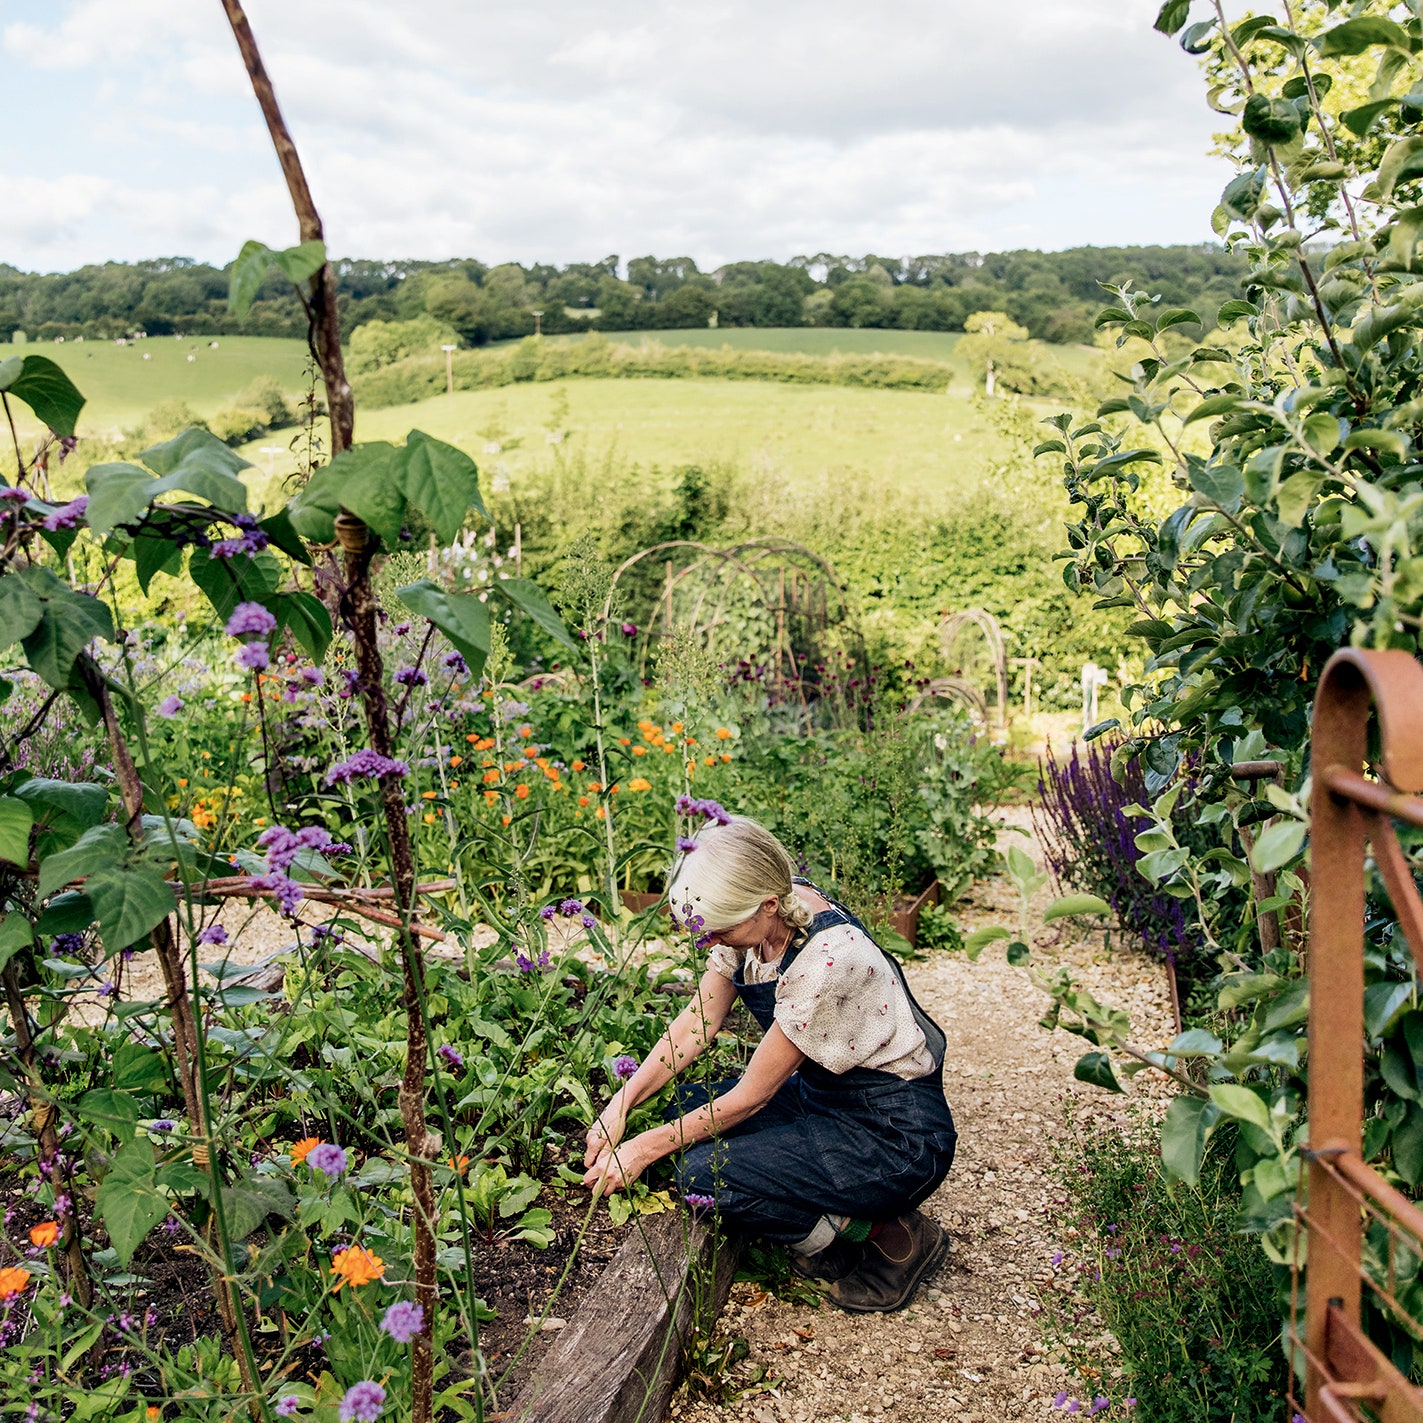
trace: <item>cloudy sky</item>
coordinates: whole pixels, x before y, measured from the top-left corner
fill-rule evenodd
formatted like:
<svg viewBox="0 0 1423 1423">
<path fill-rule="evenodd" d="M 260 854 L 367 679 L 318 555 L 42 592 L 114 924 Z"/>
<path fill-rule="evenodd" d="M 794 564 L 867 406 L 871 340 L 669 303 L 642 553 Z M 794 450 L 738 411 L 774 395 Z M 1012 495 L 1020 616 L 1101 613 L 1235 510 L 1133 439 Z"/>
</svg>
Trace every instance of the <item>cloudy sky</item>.
<svg viewBox="0 0 1423 1423">
<path fill-rule="evenodd" d="M 823 251 L 885 254 L 1207 240 L 1209 213 L 1227 176 L 1206 153 L 1213 124 L 1195 62 L 1150 27 L 1160 0 L 703 0 L 697 4 L 641 0 L 247 0 L 247 9 L 324 215 L 330 249 L 341 255 L 567 262 L 618 254 L 693 255 L 701 264 Z M 279 171 L 218 0 L 0 0 L 0 27 L 10 138 L 0 159 L 0 260 L 28 269 L 63 270 L 88 261 L 180 254 L 223 263 L 251 236 L 284 246 L 296 237 Z"/>
</svg>

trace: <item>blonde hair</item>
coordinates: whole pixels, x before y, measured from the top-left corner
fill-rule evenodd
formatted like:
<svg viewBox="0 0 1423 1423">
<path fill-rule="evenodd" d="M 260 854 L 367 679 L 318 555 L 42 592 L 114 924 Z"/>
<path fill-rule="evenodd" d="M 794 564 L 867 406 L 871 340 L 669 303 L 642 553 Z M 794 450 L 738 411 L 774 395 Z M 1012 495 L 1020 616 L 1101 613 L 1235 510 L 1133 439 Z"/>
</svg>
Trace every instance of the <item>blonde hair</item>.
<svg viewBox="0 0 1423 1423">
<path fill-rule="evenodd" d="M 699 928 L 708 933 L 726 929 L 755 915 L 767 898 L 777 898 L 779 917 L 794 929 L 810 924 L 813 913 L 793 888 L 793 860 L 776 836 L 748 817 L 733 816 L 725 823 L 707 824 L 695 838 L 694 847 L 686 851 L 674 865 L 669 900 L 673 914 L 684 924 L 700 918 Z"/>
</svg>

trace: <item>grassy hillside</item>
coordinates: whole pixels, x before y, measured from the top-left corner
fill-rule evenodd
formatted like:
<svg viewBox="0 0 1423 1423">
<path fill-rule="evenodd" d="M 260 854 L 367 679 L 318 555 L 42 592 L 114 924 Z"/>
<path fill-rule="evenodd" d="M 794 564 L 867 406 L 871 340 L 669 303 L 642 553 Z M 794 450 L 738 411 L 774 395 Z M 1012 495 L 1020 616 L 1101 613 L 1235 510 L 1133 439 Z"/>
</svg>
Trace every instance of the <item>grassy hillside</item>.
<svg viewBox="0 0 1423 1423">
<path fill-rule="evenodd" d="M 60 363 L 88 400 L 79 423 L 80 435 L 107 435 L 138 424 L 153 406 L 168 399 L 185 401 L 197 414 L 207 416 L 228 403 L 258 376 L 271 375 L 292 395 L 304 389 L 303 368 L 306 357 L 305 342 L 278 338 L 225 336 L 217 337 L 153 337 L 122 347 L 106 341 L 35 343 L 19 347 L 0 342 L 0 361 L 14 354 L 38 353 Z"/>
</svg>

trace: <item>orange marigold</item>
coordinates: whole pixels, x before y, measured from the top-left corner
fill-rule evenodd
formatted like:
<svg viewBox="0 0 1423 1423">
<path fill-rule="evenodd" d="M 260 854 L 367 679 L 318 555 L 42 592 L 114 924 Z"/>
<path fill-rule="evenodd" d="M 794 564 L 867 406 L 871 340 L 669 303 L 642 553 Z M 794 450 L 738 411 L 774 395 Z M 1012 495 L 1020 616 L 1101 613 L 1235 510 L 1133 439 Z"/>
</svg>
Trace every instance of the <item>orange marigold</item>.
<svg viewBox="0 0 1423 1423">
<path fill-rule="evenodd" d="M 458 755 L 455 755 L 450 758 L 450 763 L 451 768 L 456 768 L 462 763 L 464 758 Z"/>
<path fill-rule="evenodd" d="M 619 743 L 625 747 L 631 745 L 631 739 L 624 737 L 619 739 Z"/>
<path fill-rule="evenodd" d="M 436 798 L 437 794 L 434 790 L 430 790 L 422 793 L 422 799 L 428 800 L 432 800 Z"/>
<path fill-rule="evenodd" d="M 472 745 L 479 741 L 479 733 L 470 733 L 466 735 L 466 741 Z"/>
<path fill-rule="evenodd" d="M 636 745 L 632 747 L 632 755 L 639 757 L 647 754 L 647 747 L 640 745 Z"/>
<path fill-rule="evenodd" d="M 578 804 L 582 807 L 586 807 L 589 803 L 590 798 L 586 795 L 579 796 Z"/>
<path fill-rule="evenodd" d="M 29 1236 L 33 1245 L 41 1247 L 47 1247 L 55 1244 L 59 1237 L 60 1229 L 58 1221 L 50 1220 L 38 1224 L 30 1229 Z"/>
<path fill-rule="evenodd" d="M 31 1278 L 31 1273 L 20 1267 L 7 1267 L 0 1270 L 0 1301 L 7 1300 L 25 1290 Z"/>
<path fill-rule="evenodd" d="M 529 786 L 525 783 L 521 783 L 516 787 L 515 792 L 516 798 L 523 799 L 528 798 L 530 791 Z"/>
<path fill-rule="evenodd" d="M 433 813 L 427 813 L 422 817 L 425 824 L 434 824 L 438 817 Z"/>
<path fill-rule="evenodd" d="M 482 751 L 492 749 L 496 744 L 494 738 L 484 738 L 476 744 L 476 750 Z"/>
<path fill-rule="evenodd" d="M 733 733 L 727 728 L 721 727 L 716 729 L 715 735 L 720 740 L 724 740 L 731 739 Z"/>
<path fill-rule="evenodd" d="M 345 1284 L 359 1287 L 380 1279 L 385 1269 L 383 1259 L 357 1244 L 335 1253 L 332 1259 L 332 1271 L 342 1277 L 334 1287 L 333 1293 L 340 1290 Z"/>
<path fill-rule="evenodd" d="M 494 784 L 498 782 L 500 778 L 500 773 L 497 768 L 485 772 L 482 779 L 485 784 Z"/>
<path fill-rule="evenodd" d="M 722 762 L 727 763 L 731 762 L 733 758 L 730 753 L 723 753 L 721 757 Z"/>
<path fill-rule="evenodd" d="M 518 735 L 522 738 L 527 738 L 533 736 L 533 730 L 532 726 L 526 725 L 519 728 Z"/>
<path fill-rule="evenodd" d="M 537 759 L 538 752 L 535 746 L 525 747 L 522 753 L 524 757 L 530 760 Z"/>
<path fill-rule="evenodd" d="M 494 791 L 486 791 L 483 793 L 486 804 L 496 804 L 499 798 L 498 793 Z"/>
<path fill-rule="evenodd" d="M 679 721 L 671 723 L 671 729 L 674 734 L 680 735 L 684 729 L 684 724 Z"/>
<path fill-rule="evenodd" d="M 571 762 L 571 767 L 574 772 L 582 772 L 585 768 L 586 763 L 580 759 Z"/>
<path fill-rule="evenodd" d="M 501 825 L 507 828 L 511 823 L 511 816 L 505 815 L 501 817 Z"/>
<path fill-rule="evenodd" d="M 651 782 L 645 778 L 641 777 L 635 777 L 628 782 L 628 790 L 635 792 L 646 791 L 651 789 Z"/>
<path fill-rule="evenodd" d="M 457 1160 L 453 1157 L 447 1159 L 448 1166 L 452 1169 L 457 1169 L 461 1175 L 465 1174 L 471 1158 L 467 1155 L 460 1155 Z"/>
<path fill-rule="evenodd" d="M 711 755 L 705 756 L 705 764 L 710 767 L 716 765 L 716 757 Z"/>
<path fill-rule="evenodd" d="M 298 1165 L 304 1162 L 309 1152 L 322 1143 L 322 1139 L 315 1137 L 309 1137 L 297 1141 L 291 1149 L 291 1160 L 293 1165 Z"/>
</svg>

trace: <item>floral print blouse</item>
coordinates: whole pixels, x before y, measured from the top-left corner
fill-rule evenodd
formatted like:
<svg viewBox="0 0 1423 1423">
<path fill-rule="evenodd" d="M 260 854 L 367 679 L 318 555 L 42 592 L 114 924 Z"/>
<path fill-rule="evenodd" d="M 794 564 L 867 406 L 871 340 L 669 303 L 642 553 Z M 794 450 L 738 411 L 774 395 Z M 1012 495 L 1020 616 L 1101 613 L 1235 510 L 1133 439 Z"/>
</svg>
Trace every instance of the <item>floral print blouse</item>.
<svg viewBox="0 0 1423 1423">
<path fill-rule="evenodd" d="M 933 1072 L 934 1062 L 903 987 L 880 948 L 853 924 L 835 924 L 815 934 L 794 957 L 783 975 L 781 969 L 782 958 L 767 964 L 754 952 L 715 944 L 709 954 L 707 966 L 731 980 L 741 968 L 744 983 L 776 982 L 775 1021 L 804 1056 L 837 1074 L 857 1067 L 885 1071 L 908 1081 Z"/>
</svg>

